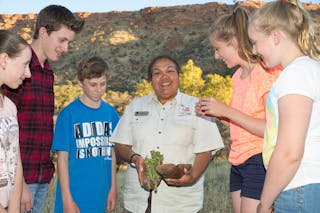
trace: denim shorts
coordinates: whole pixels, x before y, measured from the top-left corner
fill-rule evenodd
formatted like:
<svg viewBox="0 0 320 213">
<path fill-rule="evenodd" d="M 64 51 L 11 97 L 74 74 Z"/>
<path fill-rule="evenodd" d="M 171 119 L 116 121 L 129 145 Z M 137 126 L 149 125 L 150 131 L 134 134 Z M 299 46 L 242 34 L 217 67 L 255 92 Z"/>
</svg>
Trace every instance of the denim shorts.
<svg viewBox="0 0 320 213">
<path fill-rule="evenodd" d="M 264 167 L 261 152 L 251 157 L 246 161 L 242 164 L 235 166 L 231 166 L 230 179 L 230 192 L 241 190 L 240 196 L 260 200 L 260 198 L 262 191 L 266 173 L 266 171 Z"/>
<path fill-rule="evenodd" d="M 292 189 L 281 192 L 274 204 L 274 212 L 277 213 L 286 213 L 290 212 L 301 213 L 316 213 L 320 212 L 320 183 L 316 183 L 318 184 L 310 184 Z"/>
</svg>

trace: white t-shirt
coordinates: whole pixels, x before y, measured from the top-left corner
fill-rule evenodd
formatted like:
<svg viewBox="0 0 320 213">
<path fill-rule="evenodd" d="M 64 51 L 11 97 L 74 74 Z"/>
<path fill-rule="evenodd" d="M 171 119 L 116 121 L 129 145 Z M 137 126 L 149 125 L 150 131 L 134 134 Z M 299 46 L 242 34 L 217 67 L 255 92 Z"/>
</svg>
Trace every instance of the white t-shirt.
<svg viewBox="0 0 320 213">
<path fill-rule="evenodd" d="M 267 169 L 269 161 L 277 140 L 279 112 L 278 109 L 278 100 L 282 97 L 289 94 L 299 94 L 311 98 L 313 101 L 313 105 L 311 117 L 306 137 L 304 153 L 301 164 L 296 174 L 285 190 L 313 183 L 320 183 L 320 62 L 305 56 L 296 59 L 284 69 L 277 80 L 272 87 L 268 96 L 266 106 L 266 116 L 267 114 L 266 129 L 264 139 L 264 148 L 263 153 L 264 163 Z M 290 141 L 288 141 L 288 145 L 290 145 Z"/>
<path fill-rule="evenodd" d="M 145 157 L 150 157 L 150 150 L 156 150 L 163 154 L 165 163 L 180 164 L 178 163 L 193 164 L 196 154 L 199 153 L 222 148 L 223 144 L 221 136 L 215 123 L 196 116 L 194 110 L 197 99 L 179 92 L 177 96 L 172 100 L 163 105 L 159 103 L 154 94 L 135 99 L 131 103 L 120 120 L 110 140 L 117 143 L 131 145 L 133 150 Z M 152 213 L 163 212 L 197 212 L 203 207 L 203 175 L 193 186 L 185 187 L 168 187 L 165 182 L 161 182 L 158 188 L 158 192 L 152 195 Z M 145 191 L 140 185 L 138 179 L 136 168 L 128 167 L 124 192 L 124 198 L 125 208 L 131 212 L 140 213 L 144 213 L 146 209 L 149 192 Z"/>
<path fill-rule="evenodd" d="M 0 203 L 4 208 L 7 207 L 13 188 L 17 165 L 19 153 L 19 134 L 17 118 L 17 112 L 16 107 L 12 101 L 5 96 L 3 102 L 3 107 L 0 107 Z"/>
</svg>

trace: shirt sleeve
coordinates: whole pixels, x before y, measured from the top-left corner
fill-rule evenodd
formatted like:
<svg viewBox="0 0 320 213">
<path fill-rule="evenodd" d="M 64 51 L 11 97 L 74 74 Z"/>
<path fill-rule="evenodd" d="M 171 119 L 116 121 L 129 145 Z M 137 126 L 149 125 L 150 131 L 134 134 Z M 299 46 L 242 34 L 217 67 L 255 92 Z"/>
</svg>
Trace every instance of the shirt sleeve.
<svg viewBox="0 0 320 213">
<path fill-rule="evenodd" d="M 121 117 L 115 128 L 113 133 L 110 139 L 111 142 L 116 143 L 128 145 L 132 145 L 133 144 L 131 132 L 131 127 L 130 122 L 132 114 L 131 112 L 132 110 L 132 104 L 129 104 L 124 113 Z"/>
<path fill-rule="evenodd" d="M 71 128 L 69 127 L 70 123 L 70 118 L 71 120 L 69 113 L 66 113 L 66 111 L 61 111 L 57 118 L 55 130 L 53 140 L 52 147 L 52 151 L 65 151 L 69 152 L 70 148 L 70 134 L 73 134 L 69 132 Z"/>
<path fill-rule="evenodd" d="M 113 109 L 112 118 L 113 124 L 112 131 L 114 131 L 119 121 L 119 115 L 116 109 L 115 108 L 111 108 Z"/>
<path fill-rule="evenodd" d="M 195 129 L 193 141 L 194 145 L 194 153 L 199 153 L 209 151 L 213 151 L 213 154 L 218 150 L 224 147 L 223 141 L 221 135 L 217 126 L 215 122 L 209 121 L 200 117 L 196 116 L 195 121 L 194 129 L 195 127 Z"/>
<path fill-rule="evenodd" d="M 303 71 L 303 67 L 299 66 L 292 68 L 292 70 L 289 70 L 281 76 L 281 82 L 278 84 L 282 86 L 281 87 L 277 87 L 277 97 L 278 99 L 286 95 L 292 94 L 296 94 L 305 96 L 310 98 L 314 100 L 319 96 L 318 91 L 316 91 L 316 88 L 318 88 L 318 83 L 320 83 L 313 80 L 316 79 L 318 74 L 311 71 L 305 72 Z"/>
<path fill-rule="evenodd" d="M 20 97 L 22 94 L 23 89 L 23 85 L 22 85 L 18 88 L 20 89 L 12 89 L 6 86 L 4 86 L 2 92 L 3 90 L 4 95 L 6 95 L 10 100 L 14 102 L 14 103 L 17 107 L 18 109 L 19 107 L 19 103 Z"/>
<path fill-rule="evenodd" d="M 261 68 L 261 70 L 259 70 L 259 74 L 254 81 L 256 82 L 256 90 L 259 97 L 261 98 L 270 91 L 270 89 L 273 83 L 275 82 L 279 75 L 281 71 L 279 68 L 279 70 L 267 71 Z"/>
</svg>

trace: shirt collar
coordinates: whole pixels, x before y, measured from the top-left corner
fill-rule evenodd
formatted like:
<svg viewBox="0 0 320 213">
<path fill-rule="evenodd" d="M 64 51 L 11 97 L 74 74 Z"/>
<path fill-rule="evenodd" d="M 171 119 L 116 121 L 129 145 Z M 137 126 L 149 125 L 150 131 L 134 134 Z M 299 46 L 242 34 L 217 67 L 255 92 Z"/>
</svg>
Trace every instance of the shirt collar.
<svg viewBox="0 0 320 213">
<path fill-rule="evenodd" d="M 30 67 L 41 66 L 41 64 L 38 58 L 38 57 L 33 49 L 31 47 L 32 53 L 32 58 L 31 60 Z M 51 67 L 47 59 L 44 63 L 44 69 L 47 70 L 51 70 Z"/>
<path fill-rule="evenodd" d="M 178 90 L 177 95 L 171 100 L 166 103 L 174 102 L 172 103 L 176 102 L 178 104 L 182 103 L 181 102 L 181 93 L 179 89 Z M 152 93 L 149 97 L 148 102 L 154 101 L 152 102 L 156 103 L 160 103 L 157 98 L 157 97 L 155 93 Z"/>
</svg>

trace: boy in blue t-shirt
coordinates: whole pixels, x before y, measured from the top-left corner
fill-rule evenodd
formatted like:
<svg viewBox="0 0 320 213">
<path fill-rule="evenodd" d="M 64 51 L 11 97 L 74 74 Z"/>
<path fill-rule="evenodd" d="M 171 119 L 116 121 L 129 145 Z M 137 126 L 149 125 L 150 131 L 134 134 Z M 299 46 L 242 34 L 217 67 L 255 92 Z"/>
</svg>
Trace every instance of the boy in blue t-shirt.
<svg viewBox="0 0 320 213">
<path fill-rule="evenodd" d="M 109 142 L 112 132 L 116 125 L 119 119 L 118 113 L 113 107 L 100 99 L 106 90 L 108 66 L 104 60 L 99 57 L 91 57 L 82 61 L 79 65 L 78 70 L 78 82 L 83 91 L 82 95 L 67 106 L 58 114 L 52 148 L 58 154 L 57 165 L 58 179 L 55 206 L 55 213 L 70 212 L 93 213 L 99 213 L 114 210 L 116 205 L 116 163 L 113 145 Z"/>
</svg>

